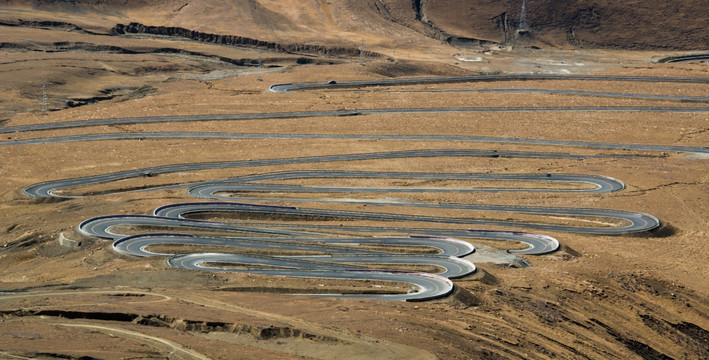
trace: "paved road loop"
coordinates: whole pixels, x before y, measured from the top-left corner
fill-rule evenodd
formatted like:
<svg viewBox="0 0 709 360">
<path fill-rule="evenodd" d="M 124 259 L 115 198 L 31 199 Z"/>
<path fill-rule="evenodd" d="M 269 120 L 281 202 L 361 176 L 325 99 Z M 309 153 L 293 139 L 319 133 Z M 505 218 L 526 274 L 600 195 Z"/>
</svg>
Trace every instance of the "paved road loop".
<svg viewBox="0 0 709 360">
<path fill-rule="evenodd" d="M 530 255 L 543 255 L 557 250 L 560 244 L 555 238 L 527 230 L 606 235 L 618 235 L 651 230 L 661 225 L 653 215 L 623 210 L 470 203 L 395 202 L 378 199 L 342 199 L 353 194 L 450 193 L 502 192 L 607 194 L 623 191 L 623 181 L 606 176 L 574 174 L 494 174 L 352 171 L 335 169 L 359 161 L 422 158 L 499 158 L 575 160 L 613 158 L 632 159 L 634 155 L 578 155 L 570 153 L 496 150 L 440 149 L 392 151 L 222 162 L 183 163 L 68 179 L 52 180 L 30 186 L 23 191 L 29 196 L 78 198 L 81 187 L 134 178 L 187 171 L 238 168 L 248 169 L 248 175 L 219 180 L 155 187 L 133 191 L 153 191 L 180 188 L 201 201 L 165 205 L 155 210 L 153 215 L 111 215 L 94 217 L 81 223 L 78 230 L 86 235 L 113 241 L 113 250 L 124 255 L 142 257 L 165 256 L 170 266 L 181 269 L 251 273 L 275 276 L 308 277 L 348 280 L 372 280 L 409 283 L 414 290 L 400 293 L 364 294 L 320 294 L 329 296 L 366 297 L 396 300 L 419 301 L 445 296 L 453 290 L 452 279 L 468 276 L 476 271 L 475 265 L 461 258 L 475 251 L 470 241 L 481 239 L 518 242 L 527 245 L 524 249 L 510 251 Z M 380 135 L 163 132 L 146 133 L 94 134 L 1 141 L 0 147 L 64 142 L 177 138 L 302 140 L 306 139 L 420 141 L 531 145 L 542 145 L 560 148 L 612 149 L 709 154 L 709 148 L 679 146 L 443 135 Z M 364 116 L 378 114 L 469 112 L 556 112 L 589 111 L 696 113 L 709 112 L 709 107 L 612 107 L 599 107 L 363 109 L 359 110 L 177 116 L 88 120 L 0 128 L 4 134 L 69 128 L 142 123 L 301 118 L 331 116 Z M 630 82 L 709 83 L 709 79 L 621 77 L 573 75 L 492 75 L 486 76 L 315 83 L 272 85 L 270 91 L 280 93 L 295 91 L 354 91 L 383 86 L 533 80 L 621 81 Z M 709 98 L 544 89 L 439 89 L 431 92 L 460 91 L 530 92 L 688 102 L 699 104 L 709 103 Z M 495 185 L 431 186 L 345 186 L 338 183 L 341 179 L 426 181 L 460 181 L 465 184 L 485 183 Z M 151 246 L 197 245 L 225 249 L 224 253 L 171 254 L 152 251 Z M 478 215 L 484 213 L 511 214 L 547 218 L 594 219 L 566 224 L 535 220 L 502 220 Z M 296 165 L 332 165 L 333 169 L 262 172 L 259 167 Z M 437 267 L 441 272 L 434 274 L 412 271 L 387 270 L 387 266 Z M 391 247 L 429 248 L 433 251 L 422 255 L 385 250 Z M 203 214 L 217 215 L 234 221 L 199 221 Z M 293 185 L 293 179 L 307 183 L 315 179 L 328 185 Z M 372 211 L 346 210 L 355 205 L 371 205 Z M 437 216 L 444 210 L 453 210 L 465 216 Z M 274 206 L 270 203 L 284 201 L 294 206 Z M 355 225 L 356 220 L 376 225 Z M 272 194 L 290 194 L 286 199 Z M 487 227 L 500 227 L 505 230 L 491 230 Z M 131 233 L 121 233 L 122 229 L 132 229 Z"/>
</svg>

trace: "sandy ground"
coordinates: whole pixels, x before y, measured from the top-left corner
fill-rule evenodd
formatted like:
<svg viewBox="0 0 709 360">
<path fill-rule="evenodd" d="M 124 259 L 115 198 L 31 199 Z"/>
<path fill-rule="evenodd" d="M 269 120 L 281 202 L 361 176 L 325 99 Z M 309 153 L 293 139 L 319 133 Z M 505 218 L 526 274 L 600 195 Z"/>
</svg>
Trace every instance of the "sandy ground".
<svg viewBox="0 0 709 360">
<path fill-rule="evenodd" d="M 0 146 L 0 262 L 0 356 L 11 358 L 258 358 L 445 359 L 494 358 L 655 358 L 702 359 L 709 353 L 709 268 L 706 263 L 709 213 L 709 160 L 675 153 L 440 141 L 346 140 L 280 140 L 148 139 Z M 502 251 L 516 244 L 471 241 L 481 252 L 470 259 L 478 262 L 478 274 L 455 281 L 456 293 L 444 299 L 422 303 L 292 296 L 293 292 L 379 289 L 383 284 L 273 278 L 251 275 L 227 275 L 169 269 L 162 259 L 135 259 L 113 253 L 109 243 L 81 238 L 74 229 L 79 222 L 96 215 L 148 213 L 157 206 L 191 200 L 184 189 L 92 196 L 67 200 L 36 200 L 23 195 L 22 188 L 38 182 L 178 163 L 279 158 L 411 149 L 481 149 L 567 152 L 577 154 L 630 154 L 638 156 L 579 160 L 483 158 L 409 159 L 311 164 L 175 173 L 71 190 L 74 194 L 224 178 L 253 173 L 308 169 L 512 173 L 570 173 L 604 175 L 622 180 L 628 186 L 624 192 L 594 196 L 566 194 L 413 194 L 410 200 L 604 208 L 642 211 L 658 217 L 664 223 L 662 230 L 628 236 L 597 236 L 549 232 L 563 244 L 561 250 L 551 255 L 515 257 Z M 49 52 L 58 40 L 135 49 L 170 47 L 239 59 L 257 59 L 257 51 L 157 38 L 110 38 L 62 31 L 0 26 L 0 32 L 20 46 L 0 49 L 2 127 L 103 118 L 322 110 L 430 107 L 651 106 L 706 107 L 704 103 L 550 94 L 520 94 L 481 92 L 430 93 L 419 90 L 510 88 L 563 89 L 701 97 L 709 98 L 709 86 L 694 84 L 556 81 L 479 83 L 273 94 L 265 89 L 275 83 L 502 72 L 583 73 L 647 76 L 709 77 L 707 64 L 652 64 L 650 59 L 664 54 L 647 52 L 593 51 L 552 52 L 525 50 L 479 54 L 440 47 L 431 53 L 391 51 L 392 59 L 369 60 L 361 67 L 358 59 L 322 58 L 321 64 L 298 65 L 294 55 L 261 53 L 272 67 L 258 76 L 255 66 L 241 66 L 200 56 L 149 53 L 121 54 L 85 49 Z M 694 146 L 709 145 L 709 119 L 705 113 L 595 112 L 505 112 L 493 113 L 410 114 L 239 121 L 214 121 L 91 127 L 4 134 L 2 141 L 94 133 L 182 131 L 242 133 L 458 135 Z M 41 83 L 45 81 L 50 113 L 41 115 Z M 59 234 L 81 242 L 80 246 L 61 246 Z M 362 205 L 333 207 L 365 211 Z M 482 61 L 459 60 L 480 54 Z M 546 219 L 559 224 L 576 220 Z"/>
</svg>

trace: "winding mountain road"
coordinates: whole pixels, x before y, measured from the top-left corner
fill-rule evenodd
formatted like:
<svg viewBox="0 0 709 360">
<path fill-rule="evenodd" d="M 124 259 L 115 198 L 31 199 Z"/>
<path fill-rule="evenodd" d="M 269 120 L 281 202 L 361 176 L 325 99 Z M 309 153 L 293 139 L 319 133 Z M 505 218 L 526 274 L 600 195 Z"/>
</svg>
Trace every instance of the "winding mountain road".
<svg viewBox="0 0 709 360">
<path fill-rule="evenodd" d="M 658 77 L 619 76 L 593 75 L 565 75 L 543 74 L 499 74 L 493 75 L 452 76 L 448 77 L 382 79 L 338 82 L 334 81 L 307 83 L 295 83 L 276 84 L 269 87 L 269 91 L 285 93 L 291 91 L 323 89 L 368 88 L 366 87 L 387 86 L 423 85 L 436 84 L 465 83 L 476 82 L 493 82 L 543 80 L 606 81 L 631 82 L 672 83 L 690 83 L 709 84 L 709 78 Z"/>
<path fill-rule="evenodd" d="M 23 190 L 31 197 L 82 197 L 65 193 L 84 186 L 145 176 L 210 169 L 247 168 L 255 172 L 250 175 L 221 180 L 155 187 L 135 191 L 187 188 L 190 195 L 210 201 L 173 204 L 160 207 L 151 215 L 116 215 L 95 217 L 79 224 L 79 231 L 86 235 L 114 241 L 113 248 L 121 254 L 140 257 L 167 256 L 169 266 L 184 269 L 254 273 L 263 275 L 402 282 L 411 284 L 415 290 L 396 294 L 342 294 L 338 295 L 414 301 L 445 296 L 453 290 L 452 278 L 467 276 L 477 270 L 473 264 L 461 258 L 473 252 L 475 248 L 465 239 L 487 239 L 521 242 L 528 247 L 510 252 L 539 256 L 557 250 L 560 243 L 551 236 L 517 231 L 467 229 L 468 226 L 496 226 L 603 235 L 615 235 L 652 230 L 661 224 L 657 218 L 645 213 L 620 210 L 456 203 L 332 198 L 332 194 L 419 193 L 530 192 L 606 194 L 623 190 L 625 186 L 620 180 L 602 176 L 567 174 L 482 174 L 312 170 L 259 173 L 258 167 L 303 164 L 321 164 L 392 159 L 459 157 L 583 160 L 597 158 L 632 159 L 633 155 L 581 155 L 553 152 L 440 149 L 358 153 L 246 161 L 187 163 L 140 169 L 69 179 L 53 180 L 29 186 Z M 2 141 L 1 146 L 118 139 L 205 138 L 250 139 L 378 139 L 402 141 L 454 141 L 676 152 L 709 154 L 708 147 L 694 147 L 491 137 L 431 135 L 416 136 L 396 135 L 262 134 L 194 133 L 158 133 L 98 134 Z M 709 112 L 709 107 L 545 107 L 541 108 L 422 108 L 179 116 L 90 120 L 0 128 L 0 133 L 27 132 L 77 127 L 164 122 L 271 119 L 407 113 L 462 112 L 584 111 Z M 270 91 L 281 93 L 292 91 L 358 89 L 378 86 L 532 80 L 566 80 L 687 83 L 709 84 L 709 79 L 621 77 L 573 75 L 491 75 L 482 76 L 272 85 Z M 337 186 L 338 179 L 363 179 L 461 182 L 459 186 Z M 553 90 L 571 95 L 626 97 L 704 103 L 709 100 L 703 98 Z M 175 254 L 150 251 L 150 246 L 178 246 L 193 245 L 225 249 L 225 253 Z M 324 204 L 355 205 L 410 209 L 394 212 L 339 210 L 321 208 Z M 390 265 L 411 265 L 439 268 L 438 274 L 385 270 Z M 473 215 L 482 212 L 520 215 L 544 220 L 499 220 Z M 392 247 L 429 248 L 426 254 L 404 254 L 386 250 Z M 411 209 L 440 214 L 442 210 L 453 210 L 466 216 L 418 215 Z M 314 208 L 266 205 L 275 201 L 319 205 Z M 238 220 L 226 222 L 195 220 L 200 217 L 217 215 Z M 329 185 L 294 185 L 286 182 L 295 179 L 305 182 L 317 180 Z M 570 224 L 554 223 L 554 217 L 564 217 Z M 274 192 L 290 194 L 287 198 L 273 197 Z M 376 225 L 351 225 L 350 220 Z M 544 89 L 525 89 L 530 92 L 549 92 Z M 587 226 L 573 225 L 579 221 Z"/>
</svg>

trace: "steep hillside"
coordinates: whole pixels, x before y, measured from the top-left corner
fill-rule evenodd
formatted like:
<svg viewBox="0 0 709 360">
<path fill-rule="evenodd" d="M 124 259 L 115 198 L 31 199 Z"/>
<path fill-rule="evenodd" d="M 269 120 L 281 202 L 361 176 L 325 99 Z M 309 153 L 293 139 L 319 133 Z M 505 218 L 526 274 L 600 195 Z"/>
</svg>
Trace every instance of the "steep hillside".
<svg viewBox="0 0 709 360">
<path fill-rule="evenodd" d="M 282 0 L 169 0 L 147 1 L 140 0 L 68 1 L 39 0 L 33 1 L 11 0 L 8 5 L 34 10 L 58 11 L 67 14 L 98 13 L 108 26 L 111 21 L 137 22 L 147 25 L 172 26 L 212 33 L 244 36 L 271 41 L 345 45 L 358 44 L 364 36 L 369 45 L 390 47 L 415 42 L 428 42 L 423 37 L 456 44 L 473 45 L 490 42 L 502 42 L 512 39 L 519 22 L 522 0 L 289 0 L 286 7 Z M 657 0 L 621 2 L 608 0 L 590 2 L 578 0 L 532 0 L 527 2 L 527 22 L 533 38 L 529 40 L 532 45 L 549 48 L 699 49 L 709 48 L 709 31 L 705 28 L 709 21 L 709 13 L 703 0 L 681 0 L 669 2 Z"/>
<path fill-rule="evenodd" d="M 527 23 L 529 28 L 542 44 L 546 43 L 558 46 L 640 49 L 657 48 L 686 49 L 701 49 L 709 47 L 709 32 L 706 27 L 709 22 L 709 12 L 704 1 L 689 0 L 667 1 L 622 1 L 600 0 L 591 2 L 578 0 L 527 0 Z M 480 37 L 495 40 L 503 38 L 503 29 L 506 25 L 516 28 L 519 22 L 522 0 L 421 0 L 421 10 L 429 21 L 444 30 L 458 36 Z"/>
</svg>

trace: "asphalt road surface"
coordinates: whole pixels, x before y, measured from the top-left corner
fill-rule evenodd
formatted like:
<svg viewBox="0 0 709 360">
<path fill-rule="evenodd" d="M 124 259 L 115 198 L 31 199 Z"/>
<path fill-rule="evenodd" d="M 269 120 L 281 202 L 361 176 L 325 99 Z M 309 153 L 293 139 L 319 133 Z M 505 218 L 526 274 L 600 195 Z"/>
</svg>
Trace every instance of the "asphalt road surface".
<svg viewBox="0 0 709 360">
<path fill-rule="evenodd" d="M 256 172 L 252 175 L 215 181 L 154 187 L 137 191 L 152 191 L 183 187 L 193 196 L 212 201 L 172 204 L 157 208 L 153 215 L 116 215 L 95 217 L 80 223 L 79 230 L 86 235 L 113 240 L 116 252 L 132 256 L 168 256 L 168 265 L 183 269 L 256 273 L 264 275 L 403 282 L 411 284 L 414 290 L 395 294 L 323 294 L 329 296 L 355 296 L 414 301 L 446 296 L 454 289 L 450 278 L 463 277 L 475 272 L 475 266 L 462 258 L 475 250 L 468 240 L 483 239 L 520 242 L 527 245 L 525 249 L 510 251 L 522 254 L 539 255 L 557 251 L 560 243 L 553 237 L 536 233 L 502 230 L 474 230 L 468 226 L 494 226 L 562 232 L 608 235 L 647 231 L 660 226 L 659 219 L 641 212 L 618 210 L 459 203 L 435 203 L 408 201 L 342 199 L 333 195 L 415 193 L 534 192 L 599 194 L 623 191 L 624 185 L 620 180 L 601 176 L 566 174 L 473 174 L 340 171 L 330 170 L 259 173 L 258 167 L 279 165 L 340 163 L 367 160 L 450 157 L 581 159 L 598 158 L 632 158 L 632 155 L 580 155 L 552 152 L 441 149 L 398 151 L 241 161 L 177 164 L 76 178 L 49 181 L 27 187 L 24 192 L 31 197 L 81 197 L 67 194 L 84 186 L 146 176 L 210 169 L 249 168 Z M 709 148 L 675 146 L 510 138 L 431 135 L 416 136 L 396 135 L 260 134 L 193 133 L 156 133 L 98 134 L 2 141 L 0 146 L 117 139 L 207 138 L 248 139 L 377 139 L 399 141 L 453 141 L 678 152 L 708 154 Z M 9 133 L 122 124 L 319 117 L 324 116 L 364 116 L 374 114 L 452 112 L 601 111 L 686 112 L 709 112 L 709 107 L 546 107 L 542 108 L 448 108 L 370 109 L 347 111 L 325 111 L 103 119 L 0 128 L 0 133 Z M 273 85 L 269 90 L 281 93 L 306 90 L 337 91 L 401 85 L 529 80 L 631 81 L 646 82 L 709 83 L 709 79 L 538 75 L 493 75 L 486 76 Z M 436 91 L 477 91 L 548 92 L 578 95 L 635 98 L 706 103 L 708 98 L 543 89 L 450 89 Z M 459 181 L 465 185 L 483 181 L 487 186 L 341 186 L 336 181 L 344 178 L 419 181 Z M 176 254 L 150 252 L 150 246 L 173 246 L 191 245 L 224 248 L 224 253 Z M 497 220 L 474 215 L 485 212 L 550 218 L 563 217 L 572 220 L 570 225 L 545 221 Z M 441 270 L 437 274 L 386 270 L 393 265 L 436 267 Z M 325 204 L 370 206 L 388 211 L 329 210 Z M 283 182 L 293 180 L 327 179 L 327 186 L 292 185 Z M 437 214 L 444 210 L 456 210 L 463 217 L 417 215 L 411 209 Z M 392 247 L 430 250 L 420 254 L 404 254 L 386 250 Z M 200 216 L 216 214 L 235 221 L 197 221 Z M 283 201 L 311 207 L 266 205 L 274 201 Z M 273 197 L 273 193 L 288 193 L 288 198 Z M 121 229 L 129 229 L 140 234 L 121 233 Z M 169 229 L 170 233 L 156 233 L 155 229 Z M 357 220 L 373 225 L 352 225 Z M 574 219 L 579 219 L 584 226 L 574 225 Z M 523 188 L 517 187 L 520 183 L 530 184 Z"/>
<path fill-rule="evenodd" d="M 322 89 L 332 89 L 363 88 L 381 86 L 397 86 L 431 84 L 467 83 L 472 82 L 493 82 L 539 80 L 563 80 L 586 81 L 610 81 L 633 82 L 678 83 L 694 83 L 709 84 L 709 78 L 656 77 L 616 76 L 592 75 L 564 75 L 542 74 L 500 74 L 496 75 L 480 75 L 425 78 L 391 79 L 385 79 L 339 82 L 334 81 L 311 83 L 291 83 L 271 85 L 269 90 L 283 93 L 291 91 Z"/>
<path fill-rule="evenodd" d="M 0 128 L 0 134 L 46 130 L 113 125 L 172 122 L 190 122 L 222 120 L 226 121 L 297 118 L 370 115 L 377 114 L 472 112 L 593 112 L 601 111 L 628 112 L 709 113 L 709 107 L 622 106 L 589 106 L 585 107 L 488 107 L 466 108 L 404 108 L 288 112 L 239 114 L 171 116 L 159 116 L 135 118 L 119 118 L 37 124 Z M 709 84 L 709 78 L 647 77 L 616 76 L 575 75 L 510 74 L 512 75 L 486 75 L 428 78 L 393 79 L 340 82 L 327 82 L 294 84 L 290 83 L 273 85 L 268 88 L 271 92 L 285 93 L 289 91 L 359 89 L 380 86 L 399 86 L 429 84 L 539 80 L 615 81 L 630 82 L 689 83 Z M 673 100 L 689 102 L 706 102 L 704 98 L 688 98 L 665 96 L 659 96 L 659 100 Z M 527 89 L 526 92 L 552 91 L 573 95 L 579 95 L 578 91 L 566 90 Z M 655 95 L 629 94 L 610 94 L 615 97 L 642 98 L 649 99 Z M 609 96 L 609 94 L 597 94 L 594 96 Z M 517 93 L 525 89 L 515 89 Z"/>
</svg>

